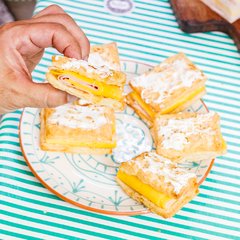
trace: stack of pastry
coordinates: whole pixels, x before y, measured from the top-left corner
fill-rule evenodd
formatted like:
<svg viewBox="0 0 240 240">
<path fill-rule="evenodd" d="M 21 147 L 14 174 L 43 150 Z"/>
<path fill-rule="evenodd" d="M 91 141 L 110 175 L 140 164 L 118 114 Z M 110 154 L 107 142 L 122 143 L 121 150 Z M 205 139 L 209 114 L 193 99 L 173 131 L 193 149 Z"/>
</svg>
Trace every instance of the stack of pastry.
<svg viewBox="0 0 240 240">
<path fill-rule="evenodd" d="M 55 87 L 71 94 L 92 104 L 103 105 L 111 107 L 117 111 L 123 111 L 125 104 L 123 94 L 123 88 L 126 81 L 126 75 L 120 71 L 120 62 L 116 42 L 104 45 L 92 47 L 88 60 L 88 61 L 74 59 L 61 56 L 54 56 L 52 59 L 53 64 L 46 76 L 49 83 Z"/>
<path fill-rule="evenodd" d="M 111 43 L 99 46 L 92 46 L 88 61 L 73 59 L 62 56 L 54 56 L 52 59 L 54 67 L 50 67 L 46 75 L 48 82 L 58 89 L 65 91 L 80 98 L 74 103 L 68 104 L 52 109 L 43 109 L 41 112 L 41 132 L 40 145 L 43 150 L 54 151 L 59 151 L 75 153 L 92 154 L 104 154 L 111 153 L 113 148 L 116 147 L 116 141 L 115 118 L 114 111 L 120 111 L 124 109 L 125 104 L 123 94 L 123 89 L 126 79 L 125 74 L 120 71 L 120 63 L 116 43 Z"/>
<path fill-rule="evenodd" d="M 195 161 L 199 161 L 203 160 L 212 159 L 225 153 L 226 149 L 226 144 L 222 136 L 220 126 L 220 119 L 218 114 L 213 112 L 205 113 L 194 113 L 187 112 L 183 113 L 163 115 L 158 114 L 155 119 L 153 128 L 152 130 L 155 141 L 156 149 L 157 153 L 165 157 L 167 157 L 176 162 Z"/>
<path fill-rule="evenodd" d="M 195 101 L 199 99 L 205 94 L 205 83 L 207 78 L 182 52 L 167 59 L 151 70 L 131 80 L 130 85 L 133 90 L 127 97 L 128 104 L 135 109 L 139 116 L 151 126 L 152 126 L 156 113 L 164 114 L 180 112 L 190 106 Z"/>
<path fill-rule="evenodd" d="M 112 148 L 116 147 L 115 128 L 115 118 L 113 110 L 111 108 L 104 106 L 98 106 L 92 105 L 82 106 L 77 102 L 68 104 L 52 109 L 43 109 L 41 113 L 41 128 L 40 145 L 43 150 L 65 152 L 88 154 L 102 154 L 111 153 Z"/>
<path fill-rule="evenodd" d="M 172 216 L 188 202 L 198 193 L 198 187 L 196 175 L 181 168 L 175 163 L 153 152 L 146 153 L 143 153 L 137 157 L 127 162 L 122 163 L 117 174 L 117 181 L 122 188 L 127 194 L 138 202 L 142 203 L 152 211 L 166 218 L 168 218 Z"/>
</svg>

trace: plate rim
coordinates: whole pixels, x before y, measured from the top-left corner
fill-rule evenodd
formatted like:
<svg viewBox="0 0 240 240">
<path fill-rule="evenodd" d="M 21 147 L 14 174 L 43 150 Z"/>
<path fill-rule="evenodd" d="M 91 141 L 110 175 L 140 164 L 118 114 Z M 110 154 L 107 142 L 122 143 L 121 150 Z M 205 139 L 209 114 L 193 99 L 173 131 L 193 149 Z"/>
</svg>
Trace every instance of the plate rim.
<svg viewBox="0 0 240 240">
<path fill-rule="evenodd" d="M 63 195 L 55 190 L 41 178 L 41 176 L 35 171 L 27 157 L 27 156 L 24 150 L 22 138 L 21 134 L 22 124 L 23 115 L 27 108 L 24 108 L 21 115 L 19 123 L 18 130 L 20 146 L 23 156 L 28 166 L 33 174 L 40 182 L 43 186 L 59 198 L 65 201 L 66 202 L 78 207 L 82 208 L 82 209 L 98 213 L 112 215 L 131 216 L 150 213 L 151 211 L 147 209 L 146 210 L 136 211 L 129 211 L 123 212 L 104 210 L 87 206 L 77 202 Z M 199 182 L 198 181 L 198 186 L 199 186 L 204 182 L 211 170 L 215 159 L 212 159 L 206 172 Z M 121 59 L 120 61 L 126 62 L 130 62 L 134 63 L 143 64 L 150 67 L 153 67 L 153 65 L 146 63 L 138 61 L 135 61 L 131 59 Z M 201 98 L 200 101 L 208 113 L 210 111 L 209 110 L 205 103 Z"/>
</svg>

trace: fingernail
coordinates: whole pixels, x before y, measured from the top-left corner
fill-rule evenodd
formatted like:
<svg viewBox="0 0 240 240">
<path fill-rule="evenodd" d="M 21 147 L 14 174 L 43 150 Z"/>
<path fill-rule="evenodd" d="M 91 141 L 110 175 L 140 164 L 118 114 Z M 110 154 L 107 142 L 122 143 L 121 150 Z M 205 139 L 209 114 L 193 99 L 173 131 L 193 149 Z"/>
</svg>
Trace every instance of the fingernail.
<svg viewBox="0 0 240 240">
<path fill-rule="evenodd" d="M 68 94 L 67 97 L 67 102 L 70 103 L 71 103 L 77 100 L 78 98 L 75 96 Z"/>
</svg>

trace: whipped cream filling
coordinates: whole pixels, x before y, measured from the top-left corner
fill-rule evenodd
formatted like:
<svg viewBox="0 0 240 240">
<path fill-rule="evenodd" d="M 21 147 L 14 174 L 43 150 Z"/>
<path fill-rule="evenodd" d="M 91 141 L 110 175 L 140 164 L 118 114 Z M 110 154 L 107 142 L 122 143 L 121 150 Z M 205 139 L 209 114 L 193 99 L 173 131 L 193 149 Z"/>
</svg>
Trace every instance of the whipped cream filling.
<svg viewBox="0 0 240 240">
<path fill-rule="evenodd" d="M 91 53 L 89 56 L 88 61 L 73 59 L 75 58 L 70 58 L 69 61 L 61 65 L 61 68 L 65 70 L 74 69 L 78 69 L 82 67 L 82 68 L 86 69 L 87 73 L 94 73 L 98 74 L 101 78 L 105 78 L 113 75 L 113 71 L 111 71 L 115 68 L 110 63 L 106 61 L 101 57 L 99 53 Z"/>
<path fill-rule="evenodd" d="M 75 128 L 88 129 L 90 130 L 99 128 L 103 125 L 108 123 L 108 120 L 104 114 L 105 113 L 104 108 L 105 107 L 97 106 L 82 106 L 71 104 L 65 104 L 54 109 L 54 111 L 47 120 L 47 124 L 54 124 L 63 126 L 71 128 Z"/>
<path fill-rule="evenodd" d="M 161 72 L 155 72 L 147 73 L 137 77 L 130 82 L 135 87 L 139 87 L 143 88 L 141 95 L 142 99 L 147 103 L 162 103 L 167 97 L 171 95 L 173 91 L 178 89 L 182 87 L 191 87 L 196 80 L 205 78 L 200 70 L 194 70 L 183 60 L 176 59 L 172 64 L 165 63 L 164 61 L 161 65 L 161 69 L 162 68 Z"/>
<path fill-rule="evenodd" d="M 164 177 L 164 182 L 166 183 L 170 183 L 173 187 L 176 194 L 180 193 L 183 187 L 187 185 L 190 178 L 196 178 L 196 175 L 178 166 L 177 163 L 171 161 L 159 155 L 154 152 L 149 152 L 144 156 L 143 160 L 139 161 L 137 161 L 133 160 L 129 161 L 136 165 L 138 171 L 139 170 L 146 172 L 144 173 L 149 173 L 149 172 L 159 177 L 159 178 Z"/>
<path fill-rule="evenodd" d="M 211 111 L 210 113 L 204 114 L 200 114 L 195 117 L 184 119 L 169 119 L 168 123 L 164 126 L 160 126 L 159 128 L 158 135 L 162 137 L 163 139 L 161 144 L 163 148 L 167 149 L 182 150 L 183 150 L 186 145 L 190 143 L 188 139 L 189 136 L 196 134 L 204 134 L 213 135 L 214 131 L 210 128 L 208 122 L 211 122 L 211 118 L 215 115 Z"/>
</svg>

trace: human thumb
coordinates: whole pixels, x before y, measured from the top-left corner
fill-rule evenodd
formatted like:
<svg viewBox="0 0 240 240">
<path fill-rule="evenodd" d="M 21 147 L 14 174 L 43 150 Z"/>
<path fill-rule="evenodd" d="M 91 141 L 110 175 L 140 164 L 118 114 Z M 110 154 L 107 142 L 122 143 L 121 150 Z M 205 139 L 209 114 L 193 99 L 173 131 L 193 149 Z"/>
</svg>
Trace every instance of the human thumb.
<svg viewBox="0 0 240 240">
<path fill-rule="evenodd" d="M 46 83 L 39 83 L 29 82 L 28 87 L 27 86 L 25 95 L 26 97 L 22 100 L 26 101 L 22 104 L 25 106 L 31 107 L 48 108 L 57 107 L 57 106 L 65 104 L 69 102 L 72 102 L 77 99 L 75 96 L 70 95 L 67 93 L 57 89 L 51 86 L 50 84 Z"/>
</svg>

